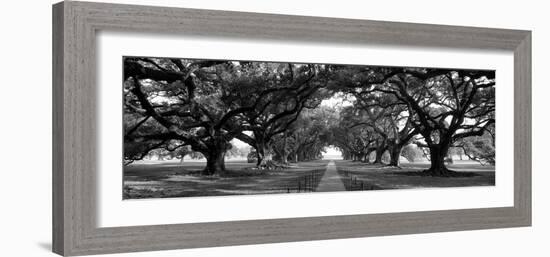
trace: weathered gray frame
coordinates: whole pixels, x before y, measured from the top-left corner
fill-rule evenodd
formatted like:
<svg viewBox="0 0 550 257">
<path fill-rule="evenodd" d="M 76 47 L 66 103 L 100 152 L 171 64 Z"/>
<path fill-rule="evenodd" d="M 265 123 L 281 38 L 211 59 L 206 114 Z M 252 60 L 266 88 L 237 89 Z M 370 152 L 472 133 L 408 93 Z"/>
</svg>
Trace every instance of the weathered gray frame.
<svg viewBox="0 0 550 257">
<path fill-rule="evenodd" d="M 527 226 L 531 226 L 531 32 L 527 31 L 342 19 L 234 12 L 66 1 L 53 5 L 53 251 L 62 255 L 78 255 L 250 244 L 418 233 Z M 514 176 L 514 206 L 510 207 L 417 212 L 238 221 L 194 224 L 168 224 L 164 225 L 102 228 L 96 227 L 96 123 L 96 55 L 95 34 L 99 30 L 175 33 L 198 35 L 312 42 L 342 42 L 356 44 L 368 43 L 416 46 L 507 50 L 514 52 L 514 149 L 515 153 Z"/>
</svg>

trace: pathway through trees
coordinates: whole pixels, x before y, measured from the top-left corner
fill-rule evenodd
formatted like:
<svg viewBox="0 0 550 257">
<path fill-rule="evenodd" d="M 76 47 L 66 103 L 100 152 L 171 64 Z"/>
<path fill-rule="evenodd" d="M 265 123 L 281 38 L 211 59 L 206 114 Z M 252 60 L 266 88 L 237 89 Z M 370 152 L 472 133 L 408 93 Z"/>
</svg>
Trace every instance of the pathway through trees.
<svg viewBox="0 0 550 257">
<path fill-rule="evenodd" d="M 322 177 L 316 190 L 316 192 L 327 192 L 342 191 L 346 191 L 344 184 L 343 184 L 339 174 L 338 173 L 334 161 L 330 161 L 327 166 L 326 172 L 325 172 L 323 177 Z"/>
</svg>

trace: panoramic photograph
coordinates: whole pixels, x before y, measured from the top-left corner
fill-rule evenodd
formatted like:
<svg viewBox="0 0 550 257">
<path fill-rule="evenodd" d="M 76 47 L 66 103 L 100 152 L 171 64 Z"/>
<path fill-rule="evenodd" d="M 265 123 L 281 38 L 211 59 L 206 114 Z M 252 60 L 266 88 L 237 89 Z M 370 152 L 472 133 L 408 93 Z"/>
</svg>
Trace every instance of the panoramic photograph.
<svg viewBox="0 0 550 257">
<path fill-rule="evenodd" d="M 123 199 L 130 199 L 299 193 L 491 186 L 495 186 L 495 71 L 466 69 L 278 62 L 125 56 L 123 60 L 123 188 Z"/>
</svg>

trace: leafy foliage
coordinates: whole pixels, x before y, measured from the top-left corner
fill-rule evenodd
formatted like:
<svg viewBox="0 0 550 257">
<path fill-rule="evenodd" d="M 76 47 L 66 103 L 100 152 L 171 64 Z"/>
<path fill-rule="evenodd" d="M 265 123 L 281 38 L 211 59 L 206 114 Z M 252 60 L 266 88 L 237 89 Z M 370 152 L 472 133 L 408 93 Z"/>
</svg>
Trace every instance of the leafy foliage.
<svg viewBox="0 0 550 257">
<path fill-rule="evenodd" d="M 259 62 L 126 57 L 124 61 L 124 157 L 127 164 L 144 158 L 152 153 L 176 158 L 198 153 L 208 159 L 204 174 L 224 172 L 224 156 L 245 156 L 243 149 L 232 146 L 231 141 L 236 138 L 248 144 L 254 150 L 258 168 L 272 168 L 274 162 L 300 161 L 321 158 L 325 146 L 334 145 L 343 152 L 344 158 L 367 162 L 371 154 L 375 153 L 375 162 L 382 163 L 382 156 L 389 156 L 389 165 L 399 165 L 399 157 L 403 155 L 411 161 L 417 159 L 421 148 L 431 162 L 429 173 L 433 175 L 452 175 L 443 162 L 451 149 L 460 149 L 471 159 L 487 164 L 494 164 L 495 71 L 443 69 Z M 330 106 L 322 102 L 336 100 L 346 105 Z"/>
</svg>

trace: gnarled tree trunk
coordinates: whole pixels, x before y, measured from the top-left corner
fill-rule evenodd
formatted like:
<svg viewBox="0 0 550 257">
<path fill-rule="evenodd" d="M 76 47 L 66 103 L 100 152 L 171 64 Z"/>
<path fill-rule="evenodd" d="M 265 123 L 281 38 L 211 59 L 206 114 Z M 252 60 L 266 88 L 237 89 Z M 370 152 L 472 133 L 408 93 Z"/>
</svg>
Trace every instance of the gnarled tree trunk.
<svg viewBox="0 0 550 257">
<path fill-rule="evenodd" d="M 386 149 L 383 147 L 378 147 L 375 152 L 376 154 L 375 160 L 374 163 L 377 164 L 382 164 L 382 156 L 384 153 Z"/>
<path fill-rule="evenodd" d="M 225 172 L 225 155 L 229 145 L 230 144 L 222 138 L 213 139 L 213 141 L 209 146 L 208 150 L 201 153 L 205 156 L 207 161 L 207 165 L 202 172 L 203 175 L 212 175 L 221 173 Z"/>
<path fill-rule="evenodd" d="M 218 151 L 214 152 L 210 154 L 211 155 L 206 158 L 207 160 L 207 165 L 201 174 L 206 175 L 212 175 L 221 173 L 225 172 L 225 162 L 224 164 L 225 151 L 222 153 Z"/>
<path fill-rule="evenodd" d="M 270 145 L 266 143 L 262 142 L 257 142 L 257 159 L 258 157 L 257 167 L 260 169 L 271 169 L 275 167 L 275 165 L 273 161 L 273 150 L 272 150 Z"/>
<path fill-rule="evenodd" d="M 273 160 L 273 154 L 270 149 L 265 149 L 263 155 L 258 164 L 258 167 L 262 169 L 269 169 L 273 168 L 274 165 Z"/>
<path fill-rule="evenodd" d="M 390 149 L 390 161 L 389 165 L 398 167 L 400 163 L 400 158 L 402 150 L 403 147 L 400 145 L 399 144 L 392 146 Z"/>
<path fill-rule="evenodd" d="M 446 176 L 450 175 L 451 171 L 445 166 L 445 159 L 448 153 L 449 148 L 449 144 L 441 143 L 442 144 L 432 145 L 429 147 L 430 151 L 430 159 L 431 165 L 429 169 L 424 172 L 426 172 L 433 176 Z"/>
</svg>

